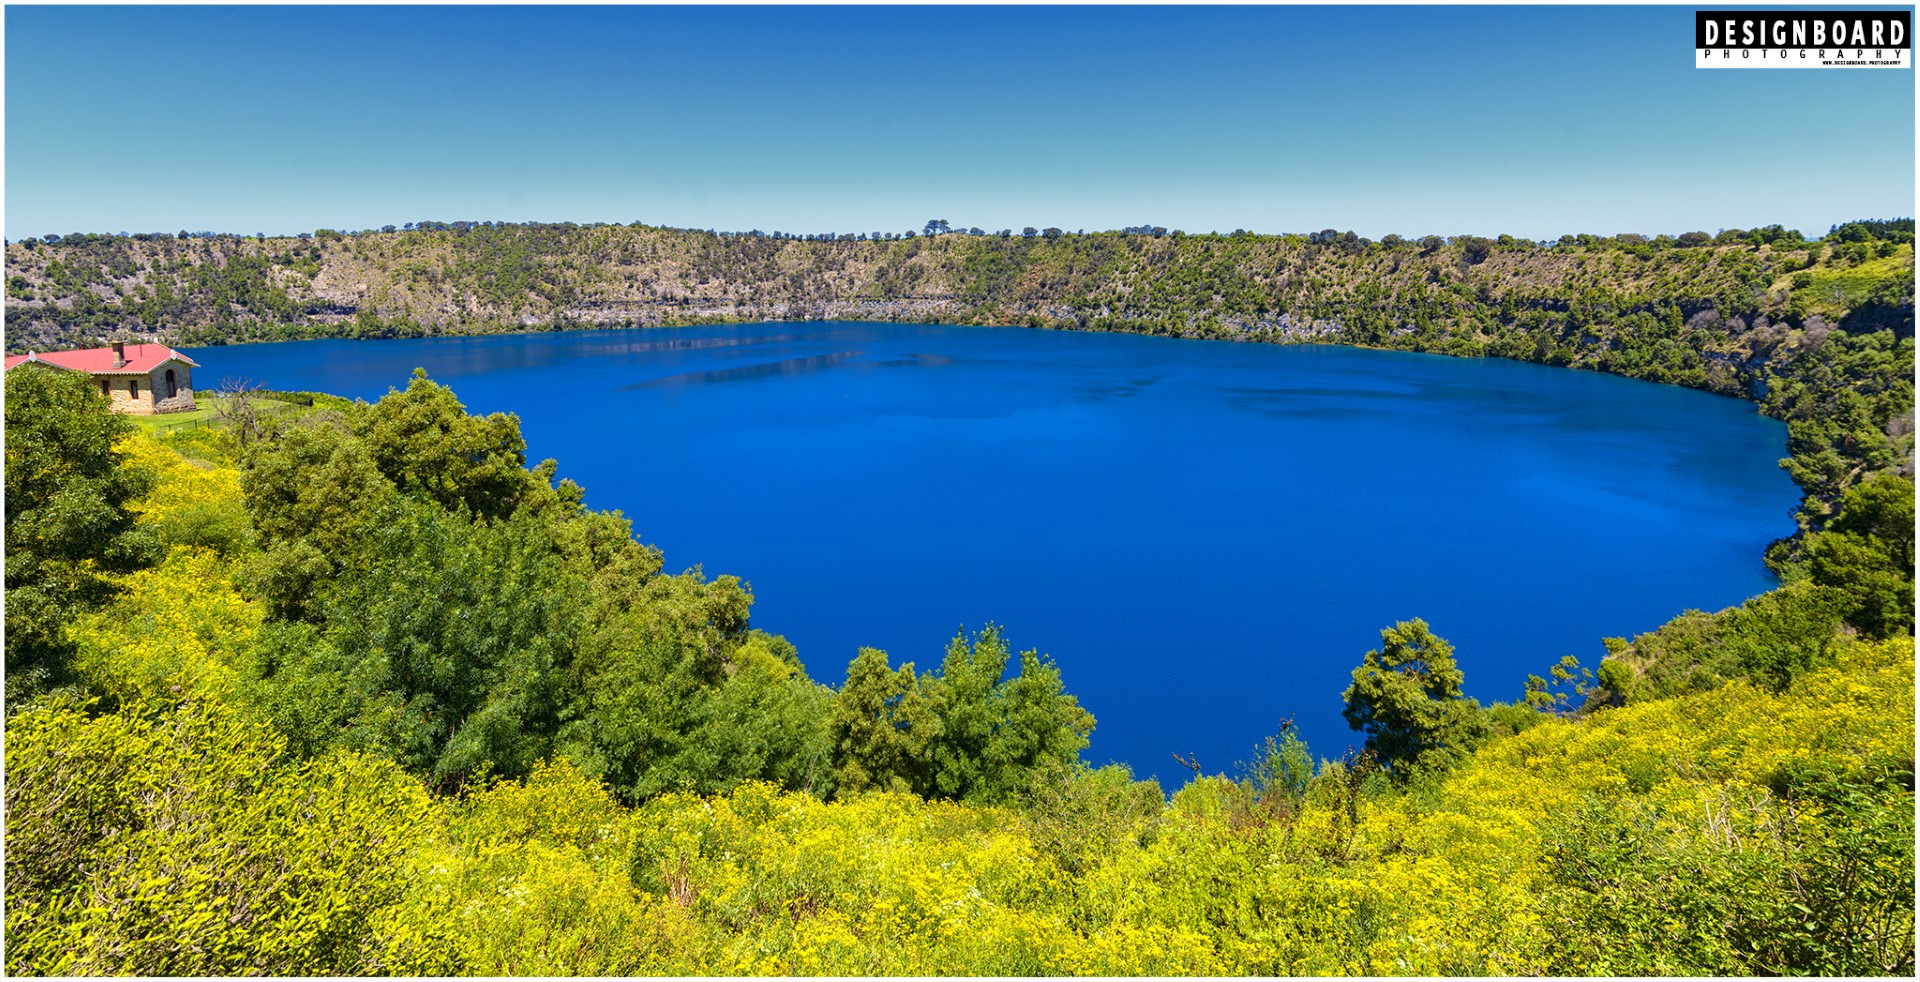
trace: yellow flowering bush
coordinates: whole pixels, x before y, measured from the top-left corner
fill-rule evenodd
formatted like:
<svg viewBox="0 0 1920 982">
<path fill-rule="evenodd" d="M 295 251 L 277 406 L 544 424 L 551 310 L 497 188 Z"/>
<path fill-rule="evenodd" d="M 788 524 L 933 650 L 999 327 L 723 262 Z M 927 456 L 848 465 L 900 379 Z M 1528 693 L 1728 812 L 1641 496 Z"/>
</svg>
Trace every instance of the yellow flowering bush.
<svg viewBox="0 0 1920 982">
<path fill-rule="evenodd" d="M 435 926 L 409 923 L 394 914 L 411 886 L 404 862 L 430 835 L 433 802 L 392 762 L 345 753 L 299 763 L 283 760 L 280 741 L 270 730 L 212 702 L 149 715 L 130 709 L 94 717 L 84 705 L 55 700 L 21 712 L 7 720 L 7 969 L 18 974 L 172 975 L 438 973 L 460 970 Z"/>
<path fill-rule="evenodd" d="M 124 592 L 104 608 L 81 615 L 67 627 L 78 647 L 74 670 L 96 690 L 124 704 L 170 705 L 189 699 L 228 699 L 233 695 L 245 654 L 262 620 L 262 611 L 237 591 L 231 567 L 210 550 L 175 546 L 158 566 L 113 578 Z"/>
<path fill-rule="evenodd" d="M 152 436 L 135 433 L 116 447 L 130 465 L 148 470 L 158 478 L 152 491 L 131 508 L 157 530 L 164 545 L 206 547 L 227 556 L 248 545 L 250 534 L 237 467 L 190 458 Z"/>
</svg>

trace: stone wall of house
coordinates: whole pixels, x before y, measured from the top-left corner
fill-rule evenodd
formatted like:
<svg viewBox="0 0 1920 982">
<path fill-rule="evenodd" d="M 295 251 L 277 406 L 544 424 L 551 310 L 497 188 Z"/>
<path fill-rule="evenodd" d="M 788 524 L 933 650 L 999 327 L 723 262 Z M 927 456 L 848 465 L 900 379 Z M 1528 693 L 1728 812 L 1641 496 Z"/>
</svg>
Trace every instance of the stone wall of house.
<svg viewBox="0 0 1920 982">
<path fill-rule="evenodd" d="M 154 399 L 152 413 L 166 413 L 192 411 L 195 407 L 190 370 L 176 363 L 162 365 L 152 373 L 150 388 Z M 175 374 L 173 393 L 170 397 L 166 376 L 169 369 Z"/>
<path fill-rule="evenodd" d="M 140 415 L 154 414 L 153 390 L 150 378 L 142 376 L 115 376 L 103 375 L 95 377 L 96 384 L 105 384 L 105 391 L 110 401 L 110 408 L 116 412 Z"/>
<path fill-rule="evenodd" d="M 95 376 L 95 385 L 104 385 L 103 392 L 108 396 L 112 411 L 137 415 L 148 415 L 190 411 L 196 408 L 191 383 L 191 371 L 180 364 L 164 364 L 146 376 L 106 375 Z M 169 395 L 166 377 L 168 369 L 175 373 L 173 395 Z"/>
</svg>

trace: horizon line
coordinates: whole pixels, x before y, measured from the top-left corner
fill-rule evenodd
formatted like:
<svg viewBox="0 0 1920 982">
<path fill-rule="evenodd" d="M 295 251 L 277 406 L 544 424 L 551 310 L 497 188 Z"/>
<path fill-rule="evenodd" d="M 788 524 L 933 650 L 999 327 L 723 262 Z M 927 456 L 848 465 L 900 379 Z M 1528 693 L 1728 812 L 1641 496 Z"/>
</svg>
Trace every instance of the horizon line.
<svg viewBox="0 0 1920 982">
<path fill-rule="evenodd" d="M 1628 231 L 1610 233 L 1568 232 L 1555 239 L 1537 239 L 1505 233 L 1490 235 L 1471 233 L 1408 235 L 1387 232 L 1377 239 L 1346 230 L 1330 228 L 1312 231 L 1263 232 L 1240 228 L 1231 232 L 1187 230 L 1154 225 L 1071 231 L 1057 227 L 987 230 L 974 226 L 927 231 L 938 219 L 923 223 L 919 229 L 811 232 L 744 230 L 657 225 L 645 222 L 591 221 L 423 220 L 356 230 L 317 227 L 313 230 L 276 234 L 202 230 L 128 232 L 80 231 L 4 238 L 6 246 L 36 242 L 55 244 L 81 236 L 149 241 L 156 239 L 303 239 L 426 232 L 469 231 L 473 229 L 548 227 L 595 228 L 620 227 L 708 235 L 720 238 L 769 238 L 781 241 L 836 242 L 900 241 L 956 235 L 974 238 L 1047 238 L 1120 234 L 1158 237 L 1206 237 L 1305 238 L 1331 233 L 1345 240 L 1349 236 L 1371 243 L 1393 238 L 1409 244 L 1437 236 L 1450 244 L 1461 239 L 1486 238 L 1495 241 L 1503 239 L 1549 246 L 1584 237 L 1607 240 L 1636 235 L 1651 243 L 1697 232 L 1715 237 L 1729 233 L 1769 232 L 1799 235 L 1802 241 L 1816 241 L 1851 224 L 1911 221 L 1911 216 L 1855 218 L 1831 224 L 1825 233 L 1811 234 L 1776 223 L 1749 227 L 1724 227 L 1711 232 L 1704 229 L 1655 233 Z"/>
</svg>

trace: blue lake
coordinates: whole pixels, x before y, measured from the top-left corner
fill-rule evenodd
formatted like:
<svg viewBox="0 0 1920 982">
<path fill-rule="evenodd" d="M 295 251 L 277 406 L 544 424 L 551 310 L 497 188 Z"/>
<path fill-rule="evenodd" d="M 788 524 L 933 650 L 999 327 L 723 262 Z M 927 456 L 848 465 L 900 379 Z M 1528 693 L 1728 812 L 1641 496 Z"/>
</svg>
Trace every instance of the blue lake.
<svg viewBox="0 0 1920 982">
<path fill-rule="evenodd" d="M 1320 346 L 1274 346 L 1015 329 L 827 322 L 369 342 L 322 341 L 196 349 L 198 387 L 242 376 L 275 388 L 377 398 L 422 365 L 475 412 L 517 412 L 534 461 L 553 456 L 595 507 L 623 509 L 641 540 L 662 547 L 670 571 L 698 564 L 752 583 L 755 626 L 789 637 L 816 679 L 838 686 L 859 645 L 933 669 L 954 633 L 997 621 L 1018 648 L 1038 647 L 1059 662 L 1067 687 L 1099 720 L 1086 756 L 1178 784 L 1187 774 L 1171 755 L 1195 755 L 1208 772 L 1229 771 L 1290 716 L 1321 758 L 1359 744 L 1339 713 L 1351 670 L 1393 621 L 1421 616 L 1455 645 L 1469 693 L 1485 702 L 1519 697 L 1524 679 L 1570 653 L 1596 666 L 1603 637 L 1642 633 L 1687 608 L 1720 609 L 1773 586 L 1760 552 L 1791 530 L 1797 491 L 1782 470 L 1786 429 L 1740 401 L 1667 386 L 1533 365 Z"/>
</svg>

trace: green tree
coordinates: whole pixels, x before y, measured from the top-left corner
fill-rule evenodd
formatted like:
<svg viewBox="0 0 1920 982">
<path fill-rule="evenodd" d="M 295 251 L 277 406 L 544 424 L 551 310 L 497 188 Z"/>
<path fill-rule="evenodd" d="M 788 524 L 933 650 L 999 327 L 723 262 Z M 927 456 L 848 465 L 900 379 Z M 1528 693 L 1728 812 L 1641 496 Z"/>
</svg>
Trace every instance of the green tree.
<svg viewBox="0 0 1920 982">
<path fill-rule="evenodd" d="M 1034 649 L 1021 652 L 1019 673 L 1002 685 L 1001 718 L 986 747 L 983 779 L 969 799 L 990 804 L 1007 803 L 1026 794 L 1034 783 L 1070 771 L 1080 763 L 1080 752 L 1086 748 L 1096 720 L 1065 689 L 1058 666 Z"/>
<path fill-rule="evenodd" d="M 989 624 L 970 644 L 963 633 L 950 641 L 937 680 L 927 680 L 935 712 L 942 721 L 938 737 L 930 746 L 933 768 L 932 787 L 927 790 L 940 797 L 962 798 L 982 786 L 986 779 L 988 747 L 1004 717 L 1002 680 L 1012 654 L 997 628 Z"/>
<path fill-rule="evenodd" d="M 837 785 L 842 793 L 853 794 L 871 790 L 910 792 L 927 785 L 929 744 L 939 736 L 940 722 L 911 662 L 892 670 L 885 651 L 862 647 L 849 667 L 847 679 L 835 701 L 831 729 L 835 751 Z"/>
<path fill-rule="evenodd" d="M 551 560 L 551 549 L 532 524 L 488 525 L 419 501 L 401 500 L 371 514 L 366 568 L 343 580 L 324 611 L 333 646 L 361 661 L 349 698 L 362 707 L 355 720 L 356 745 L 384 753 L 439 782 L 455 784 L 485 766 L 508 777 L 523 775 L 547 753 L 558 724 L 559 684 L 572 655 L 585 593 L 581 579 Z"/>
<path fill-rule="evenodd" d="M 841 788 L 855 792 L 869 788 L 908 791 L 929 798 L 959 799 L 986 804 L 1006 803 L 1028 796 L 1036 781 L 1073 772 L 1095 721 L 1064 688 L 1057 666 L 1033 649 L 1020 653 L 1018 673 L 1006 676 L 1012 653 L 999 628 L 989 624 L 970 640 L 963 632 L 950 642 L 940 672 L 914 676 L 911 663 L 896 671 L 889 668 L 885 652 L 864 648 L 852 664 L 835 707 L 833 727 Z"/>
<path fill-rule="evenodd" d="M 5 440 L 5 557 L 6 699 L 9 705 L 63 681 L 73 646 L 62 625 L 78 611 L 104 602 L 115 589 L 101 574 L 131 571 L 149 564 L 158 556 L 157 540 L 150 530 L 138 526 L 127 505 L 151 489 L 151 474 L 124 466 L 114 444 L 132 430 L 127 420 L 108 411 L 106 401 L 85 375 L 28 363 L 6 373 Z"/>
<path fill-rule="evenodd" d="M 717 639 L 705 630 L 676 628 L 673 622 L 638 613 L 585 643 L 588 652 L 576 661 L 571 673 L 577 680 L 555 745 L 589 774 L 601 777 L 626 798 L 639 802 L 666 792 L 723 793 L 749 780 L 767 780 L 824 798 L 834 789 L 831 718 L 833 691 L 808 680 L 791 645 L 777 636 L 751 631 L 744 638 Z M 698 595 L 714 584 L 700 584 L 688 577 L 666 577 L 684 594 Z"/>
<path fill-rule="evenodd" d="M 1804 550 L 1812 582 L 1845 592 L 1852 608 L 1847 620 L 1872 637 L 1912 632 L 1914 612 L 1914 483 L 1894 474 L 1881 474 L 1848 490 L 1841 498 L 1838 512 L 1824 531 L 1810 535 Z"/>
<path fill-rule="evenodd" d="M 557 741 L 563 752 L 574 759 L 585 773 L 604 779 L 618 794 L 639 802 L 665 792 L 702 789 L 707 783 L 703 763 L 689 753 L 689 736 L 700 723 L 700 709 L 710 687 L 719 684 L 719 673 L 711 668 L 699 645 L 658 630 L 643 630 L 623 639 L 617 649 L 602 656 L 577 662 L 575 671 L 581 678 L 571 714 L 577 718 L 561 727 Z"/>
<path fill-rule="evenodd" d="M 1308 746 L 1289 719 L 1282 723 L 1280 737 L 1268 736 L 1256 751 L 1254 761 L 1246 767 L 1248 783 L 1259 801 L 1272 807 L 1294 807 L 1303 800 L 1315 773 L 1314 762 Z"/>
<path fill-rule="evenodd" d="M 1730 661 L 1744 676 L 1779 692 L 1810 669 L 1829 662 L 1840 625 L 1850 605 L 1846 591 L 1803 581 L 1752 598 L 1719 616 L 1720 641 L 1725 653 L 1721 657 Z"/>
<path fill-rule="evenodd" d="M 825 799 L 833 790 L 832 747 L 830 728 L 833 691 L 806 678 L 792 645 L 777 636 L 756 632 L 730 655 L 731 671 L 717 688 L 708 689 L 692 715 L 694 724 L 681 755 L 690 758 L 681 768 L 698 776 L 693 788 L 706 793 L 721 793 L 749 780 L 766 780 Z"/>
<path fill-rule="evenodd" d="M 450 510 L 464 506 L 479 516 L 497 520 L 511 514 L 528 488 L 524 442 L 516 415 L 496 413 L 483 417 L 469 415 L 450 389 L 430 380 L 423 369 L 416 369 L 406 391 L 392 390 L 360 417 L 356 427 L 378 469 L 402 491 L 420 493 Z"/>
<path fill-rule="evenodd" d="M 1353 729 L 1366 733 L 1365 745 L 1395 774 L 1404 777 L 1417 763 L 1438 761 L 1437 755 L 1471 749 L 1483 726 L 1477 702 L 1462 696 L 1463 673 L 1455 664 L 1452 644 L 1433 634 L 1425 621 L 1417 618 L 1382 630 L 1382 650 L 1367 652 L 1344 696 L 1344 716 Z"/>
<path fill-rule="evenodd" d="M 1596 681 L 1606 695 L 1605 705 L 1616 706 L 1632 701 L 1639 679 L 1630 664 L 1617 657 L 1602 659 L 1596 674 Z"/>
<path fill-rule="evenodd" d="M 274 617 L 289 619 L 313 619 L 337 575 L 362 551 L 373 513 L 395 492 L 380 473 L 363 444 L 336 421 L 314 425 L 292 427 L 274 441 L 256 445 L 244 461 L 241 486 L 249 516 L 263 550 L 250 569 L 250 578 Z"/>
</svg>

